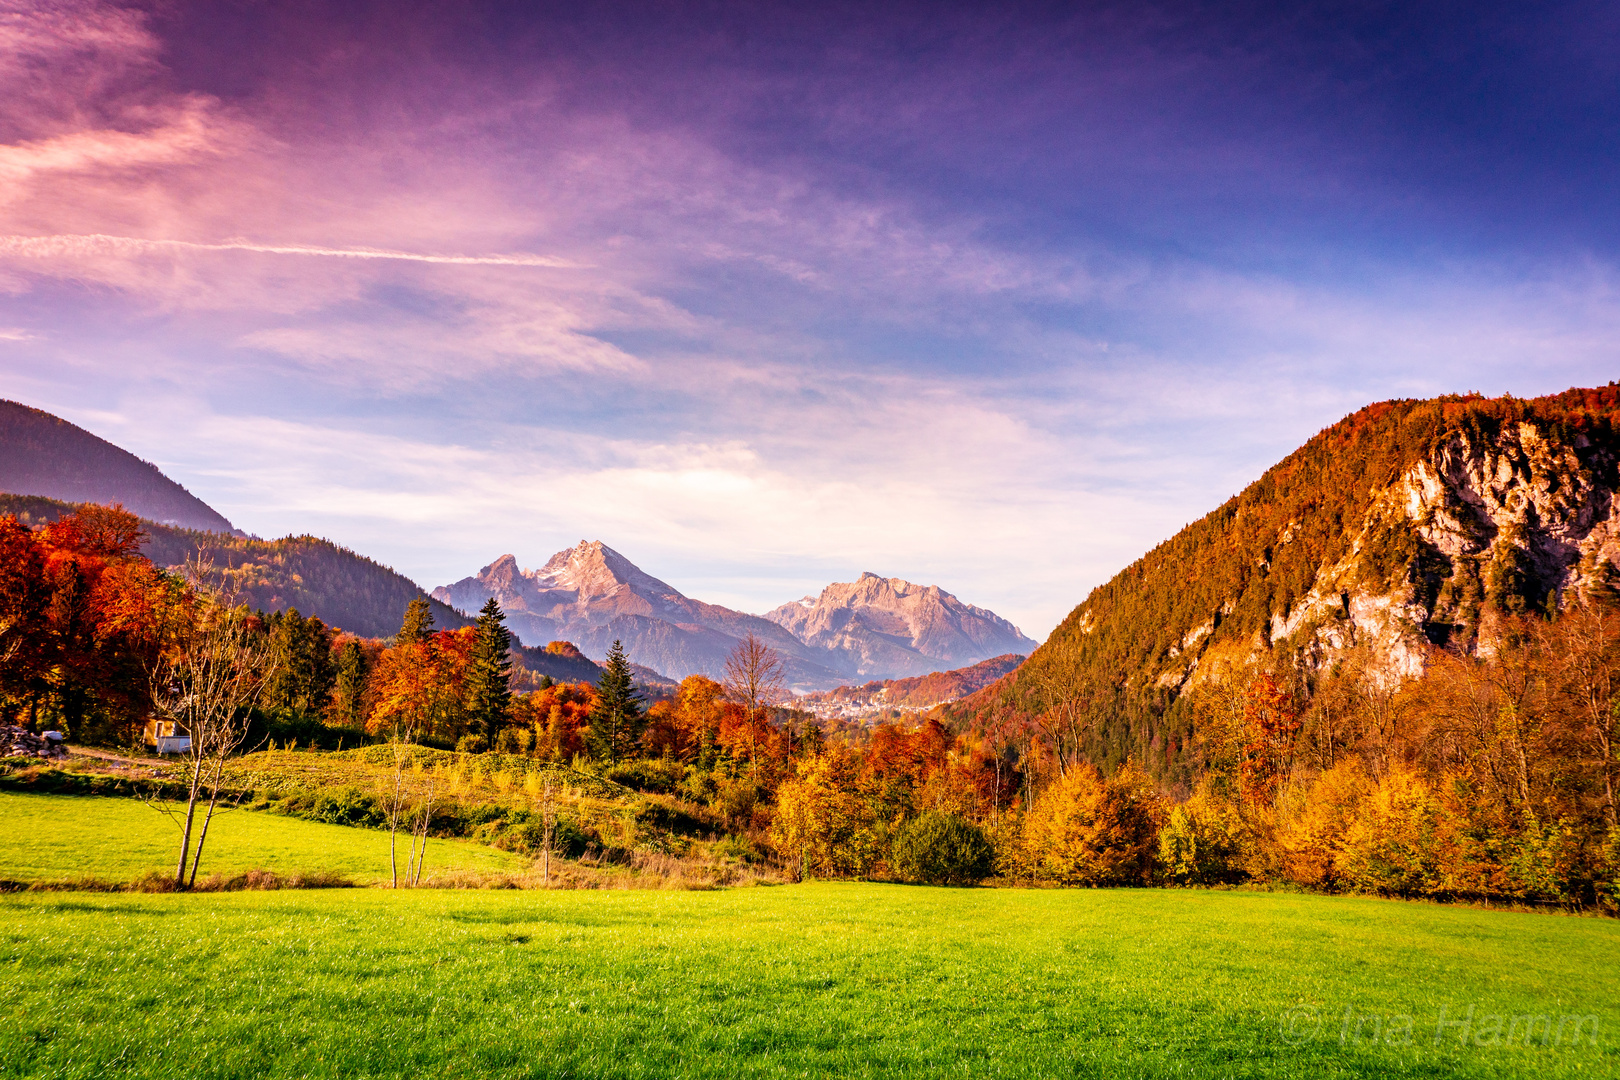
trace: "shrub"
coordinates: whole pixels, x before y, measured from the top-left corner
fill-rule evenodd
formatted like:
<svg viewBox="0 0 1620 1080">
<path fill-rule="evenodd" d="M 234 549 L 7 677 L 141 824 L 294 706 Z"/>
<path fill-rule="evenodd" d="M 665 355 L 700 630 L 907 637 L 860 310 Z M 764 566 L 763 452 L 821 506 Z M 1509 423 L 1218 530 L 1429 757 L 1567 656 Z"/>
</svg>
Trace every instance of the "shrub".
<svg viewBox="0 0 1620 1080">
<path fill-rule="evenodd" d="M 489 748 L 488 740 L 482 735 L 476 734 L 469 734 L 460 738 L 456 745 L 456 751 L 464 753 L 477 754 L 486 752 Z"/>
<path fill-rule="evenodd" d="M 756 864 L 764 861 L 764 856 L 756 844 L 744 835 L 728 834 L 715 843 L 712 850 L 719 857 L 733 860 L 746 864 Z"/>
<path fill-rule="evenodd" d="M 665 759 L 649 759 L 623 763 L 609 768 L 603 775 L 607 779 L 639 791 L 663 794 L 674 792 L 685 776 L 686 768 L 678 762 Z"/>
<path fill-rule="evenodd" d="M 718 792 L 718 786 L 712 772 L 700 770 L 694 767 L 688 767 L 684 780 L 679 784 L 678 793 L 688 801 L 705 804 L 712 804 Z"/>
<path fill-rule="evenodd" d="M 708 831 L 704 823 L 678 807 L 653 799 L 642 798 L 633 804 L 632 810 L 639 837 L 652 833 L 676 833 L 688 836 L 698 836 Z"/>
<path fill-rule="evenodd" d="M 954 815 L 931 811 L 903 823 L 895 833 L 891 847 L 891 867 L 902 880 L 938 885 L 973 885 L 992 874 L 994 869 L 994 849 L 981 828 Z"/>
</svg>

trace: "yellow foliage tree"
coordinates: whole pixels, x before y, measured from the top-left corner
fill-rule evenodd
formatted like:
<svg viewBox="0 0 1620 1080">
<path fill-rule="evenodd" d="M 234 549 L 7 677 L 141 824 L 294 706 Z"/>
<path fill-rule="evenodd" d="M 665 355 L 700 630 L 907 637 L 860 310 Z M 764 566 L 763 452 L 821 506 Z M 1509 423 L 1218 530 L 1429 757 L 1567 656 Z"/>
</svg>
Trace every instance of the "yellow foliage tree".
<svg viewBox="0 0 1620 1080">
<path fill-rule="evenodd" d="M 771 838 L 795 866 L 797 876 L 854 876 L 865 872 L 872 861 L 871 814 L 857 791 L 861 760 L 845 747 L 833 746 L 820 755 L 798 761 L 795 776 L 782 782 L 777 791 L 777 812 L 771 826 Z"/>
<path fill-rule="evenodd" d="M 1023 838 L 1027 862 L 1034 875 L 1067 885 L 1102 885 L 1145 884 L 1152 879 L 1158 846 L 1158 834 L 1165 815 L 1164 803 L 1146 776 L 1129 763 L 1115 776 L 1104 780 L 1090 763 L 1079 763 L 1045 790 L 1024 819 Z"/>
</svg>

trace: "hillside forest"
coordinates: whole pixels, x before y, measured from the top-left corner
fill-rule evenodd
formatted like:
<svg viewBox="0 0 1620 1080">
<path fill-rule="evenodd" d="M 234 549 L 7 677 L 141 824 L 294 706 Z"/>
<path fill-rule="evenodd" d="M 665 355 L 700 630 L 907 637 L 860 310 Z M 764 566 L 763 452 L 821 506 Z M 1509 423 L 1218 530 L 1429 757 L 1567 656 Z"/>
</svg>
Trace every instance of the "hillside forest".
<svg viewBox="0 0 1620 1080">
<path fill-rule="evenodd" d="M 1193 719 L 1177 753 L 1198 763 L 1189 783 L 1166 773 L 1162 754 L 1108 763 L 1091 754 L 1099 714 L 1087 696 L 1083 666 L 1044 657 L 965 702 L 901 723 L 828 727 L 784 702 L 781 659 L 756 639 L 738 646 L 723 681 L 694 675 L 650 702 L 616 648 L 595 682 L 566 682 L 515 670 L 503 616 L 492 600 L 471 626 L 437 628 L 426 600 L 412 599 L 392 637 L 362 639 L 290 610 L 264 616 L 222 589 L 205 572 L 166 571 L 141 553 L 141 522 L 120 510 L 90 506 L 39 526 L 0 518 L 0 706 L 15 723 L 89 745 L 138 746 L 150 720 L 193 731 L 195 767 L 189 793 L 202 833 L 220 793 L 225 759 L 271 744 L 317 752 L 367 744 L 436 747 L 468 759 L 488 754 L 551 764 L 661 799 L 666 819 L 697 820 L 744 839 L 790 877 L 872 877 L 962 884 L 982 881 L 1077 886 L 1279 886 L 1447 899 L 1472 898 L 1613 909 L 1620 898 L 1620 836 L 1615 805 L 1620 623 L 1613 595 L 1596 591 L 1540 607 L 1500 604 L 1489 610 L 1493 648 L 1469 653 L 1435 644 L 1422 675 L 1393 684 L 1380 679 L 1371 651 L 1351 649 L 1308 682 L 1277 653 L 1189 688 L 1178 706 Z M 412 792 L 401 779 L 384 824 L 410 820 Z M 212 719 L 197 711 L 204 685 L 231 685 Z M 581 829 L 547 819 L 545 847 Z M 418 816 L 424 832 L 445 818 L 428 808 Z M 578 652 L 561 641 L 548 647 L 560 657 Z"/>
</svg>

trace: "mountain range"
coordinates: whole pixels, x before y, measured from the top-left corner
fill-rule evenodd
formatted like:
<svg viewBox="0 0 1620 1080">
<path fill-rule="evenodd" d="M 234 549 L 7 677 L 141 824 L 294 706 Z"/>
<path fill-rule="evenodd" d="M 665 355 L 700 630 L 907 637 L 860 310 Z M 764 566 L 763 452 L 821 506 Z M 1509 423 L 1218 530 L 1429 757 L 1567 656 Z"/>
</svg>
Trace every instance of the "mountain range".
<svg viewBox="0 0 1620 1080">
<path fill-rule="evenodd" d="M 752 632 L 783 656 L 788 683 L 796 689 L 829 689 L 859 677 L 901 676 L 940 670 L 1033 645 L 1007 622 L 938 590 L 869 574 L 853 585 L 830 585 L 820 599 L 787 606 L 764 618 L 695 600 L 645 573 L 603 543 L 582 543 L 534 571 L 522 571 L 512 555 L 503 556 L 471 578 L 434 590 L 430 602 L 438 627 L 463 627 L 490 596 L 498 598 L 518 639 L 517 660 L 533 677 L 588 678 L 613 640 L 623 640 L 644 686 L 695 673 L 723 678 L 725 662 L 739 640 Z M 363 637 L 383 638 L 396 631 L 407 602 L 426 593 L 407 577 L 325 539 L 304 535 L 264 541 L 237 531 L 228 520 L 149 463 L 48 412 L 0 400 L 0 511 L 36 525 L 72 513 L 78 503 L 120 504 L 144 520 L 146 555 L 162 566 L 177 567 L 200 557 L 241 600 L 267 612 L 291 608 Z M 550 642 L 577 644 L 577 649 L 544 649 Z"/>
<path fill-rule="evenodd" d="M 867 573 L 857 583 L 829 585 L 819 597 L 781 607 L 763 617 L 691 599 L 599 541 L 582 541 L 535 570 L 523 570 L 511 554 L 501 556 L 477 574 L 433 590 L 433 598 L 470 614 L 493 596 L 507 614 L 510 627 L 526 644 L 559 638 L 574 641 L 589 655 L 602 656 L 612 641 L 621 640 L 630 659 L 677 679 L 693 673 L 723 679 L 726 660 L 741 639 L 751 632 L 782 656 L 789 685 L 796 691 L 830 689 L 857 677 L 900 677 L 960 667 L 1001 653 L 1031 650 L 1036 644 L 994 613 L 963 603 L 934 585 L 925 587 Z"/>
</svg>

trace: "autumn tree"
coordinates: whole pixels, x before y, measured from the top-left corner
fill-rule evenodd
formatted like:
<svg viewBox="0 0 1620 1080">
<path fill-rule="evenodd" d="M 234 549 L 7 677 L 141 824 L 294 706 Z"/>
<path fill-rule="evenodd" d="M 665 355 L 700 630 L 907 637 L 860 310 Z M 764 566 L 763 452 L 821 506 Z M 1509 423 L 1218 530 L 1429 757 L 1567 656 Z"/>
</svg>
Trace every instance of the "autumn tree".
<svg viewBox="0 0 1620 1080">
<path fill-rule="evenodd" d="M 620 641 L 616 640 L 610 649 L 596 688 L 596 699 L 589 715 L 588 744 L 593 757 L 610 765 L 633 756 L 645 721 L 641 698 L 635 689 L 631 670 Z"/>
<path fill-rule="evenodd" d="M 1061 777 L 1084 758 L 1085 743 L 1091 727 L 1090 710 L 1096 695 L 1083 654 L 1083 640 L 1077 635 L 1054 635 L 1020 671 L 1020 682 L 1027 680 L 1034 687 L 1041 705 L 1040 726 Z"/>
<path fill-rule="evenodd" d="M 777 812 L 771 823 L 771 835 L 780 850 L 789 858 L 795 876 L 802 879 L 817 875 L 835 877 L 854 876 L 866 872 L 874 857 L 870 810 L 859 792 L 860 758 L 852 749 L 834 745 L 819 755 L 797 759 L 794 776 L 782 782 L 777 791 Z"/>
<path fill-rule="evenodd" d="M 1044 791 L 1024 819 L 1023 838 L 1027 864 L 1036 876 L 1071 885 L 1138 885 L 1150 882 L 1156 862 L 1159 830 L 1166 812 L 1162 801 L 1145 776 L 1129 764 L 1113 777 L 1104 779 L 1091 764 L 1082 762 L 1072 767 Z"/>
<path fill-rule="evenodd" d="M 1240 768 L 1240 786 L 1245 799 L 1254 804 L 1270 804 L 1292 763 L 1296 739 L 1301 726 L 1291 694 L 1271 674 L 1260 674 L 1252 680 L 1245 695 L 1244 738 Z"/>
<path fill-rule="evenodd" d="M 759 726 L 765 723 L 765 708 L 779 702 L 785 692 L 785 667 L 779 654 L 751 631 L 741 640 L 728 657 L 725 666 L 725 685 L 730 696 L 745 708 L 748 725 L 750 760 L 757 772 Z"/>
</svg>

